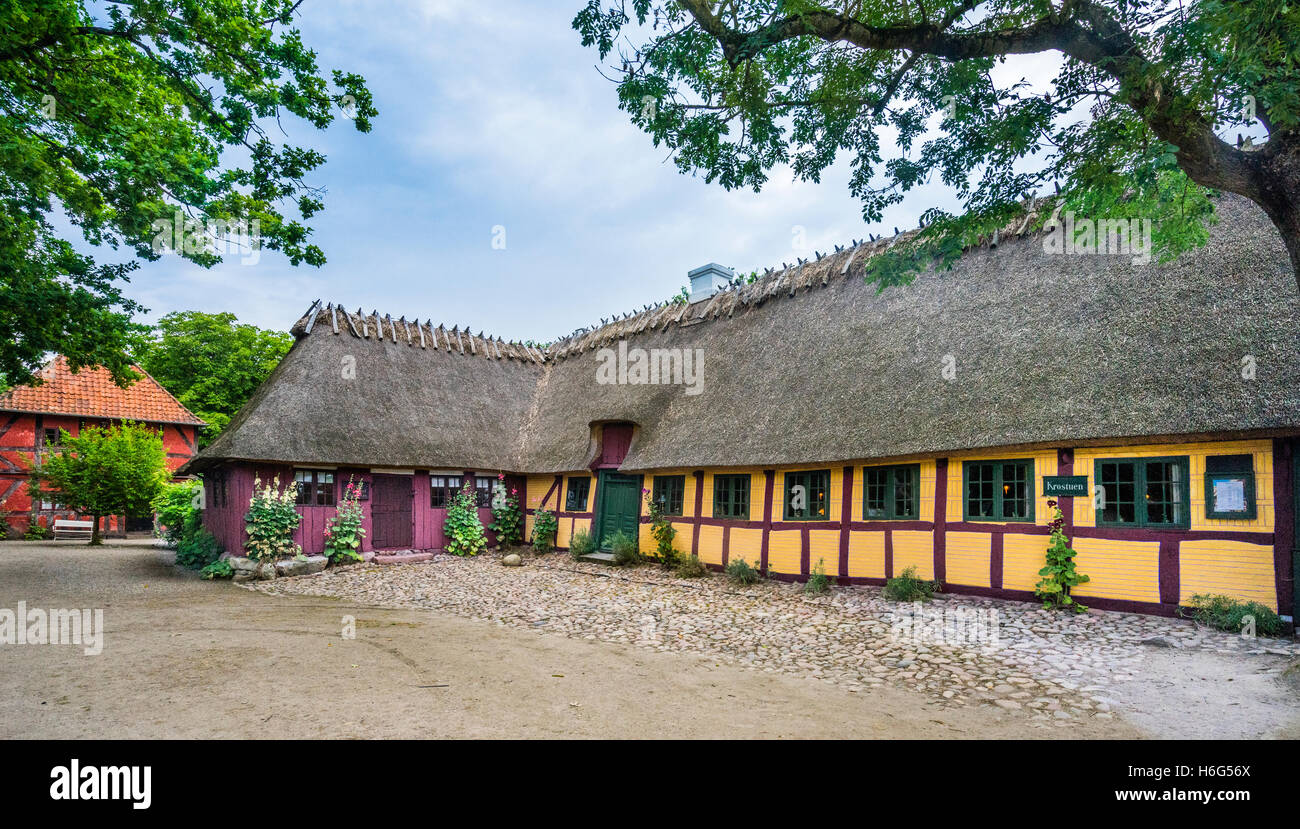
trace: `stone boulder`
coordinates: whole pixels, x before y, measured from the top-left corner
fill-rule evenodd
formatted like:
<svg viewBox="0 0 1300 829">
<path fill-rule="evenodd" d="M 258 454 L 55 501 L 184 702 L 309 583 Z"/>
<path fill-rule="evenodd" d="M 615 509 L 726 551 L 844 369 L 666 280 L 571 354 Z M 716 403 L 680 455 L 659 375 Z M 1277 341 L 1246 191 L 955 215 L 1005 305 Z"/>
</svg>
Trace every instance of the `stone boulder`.
<svg viewBox="0 0 1300 829">
<path fill-rule="evenodd" d="M 502 560 L 502 564 L 506 566 L 516 567 L 522 565 L 522 558 L 517 554 L 508 554 Z"/>
<path fill-rule="evenodd" d="M 231 556 L 228 561 L 236 577 L 243 574 L 252 576 L 256 574 L 259 564 L 255 559 L 244 557 Z"/>
<path fill-rule="evenodd" d="M 322 555 L 307 556 L 302 559 L 293 558 L 280 560 L 275 563 L 276 574 L 281 577 L 307 575 L 323 571 L 328 564 L 328 558 Z"/>
</svg>

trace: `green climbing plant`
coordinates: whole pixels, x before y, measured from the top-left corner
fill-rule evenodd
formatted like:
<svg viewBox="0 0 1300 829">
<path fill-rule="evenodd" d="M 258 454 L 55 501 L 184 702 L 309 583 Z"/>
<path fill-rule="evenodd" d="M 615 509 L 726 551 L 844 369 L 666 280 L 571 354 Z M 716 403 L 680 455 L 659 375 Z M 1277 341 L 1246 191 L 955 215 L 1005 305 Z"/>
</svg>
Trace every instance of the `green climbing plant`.
<svg viewBox="0 0 1300 829">
<path fill-rule="evenodd" d="M 1076 586 L 1090 581 L 1090 577 L 1078 571 L 1074 559 L 1076 552 L 1071 548 L 1063 530 L 1064 521 L 1063 514 L 1055 500 L 1049 500 L 1048 505 L 1053 511 L 1054 517 L 1049 526 L 1051 530 L 1045 565 L 1039 572 L 1041 579 L 1035 589 L 1035 595 L 1042 600 L 1044 609 L 1070 609 L 1078 613 L 1086 612 L 1088 608 L 1075 600 L 1069 592 Z"/>
</svg>

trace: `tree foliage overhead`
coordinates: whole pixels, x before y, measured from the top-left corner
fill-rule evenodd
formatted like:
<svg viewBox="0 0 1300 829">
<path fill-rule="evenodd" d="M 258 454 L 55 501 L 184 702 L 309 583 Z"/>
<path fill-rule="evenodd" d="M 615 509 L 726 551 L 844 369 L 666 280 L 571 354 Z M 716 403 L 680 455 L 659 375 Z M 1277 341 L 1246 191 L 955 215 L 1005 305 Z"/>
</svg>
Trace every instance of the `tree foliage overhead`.
<svg viewBox="0 0 1300 829">
<path fill-rule="evenodd" d="M 584 42 L 610 62 L 622 109 L 659 144 L 671 148 L 676 166 L 731 188 L 761 188 L 774 166 L 787 164 L 801 180 L 816 181 L 841 152 L 852 165 L 850 187 L 872 223 L 911 189 L 936 177 L 955 191 L 967 209 L 960 217 L 929 209 L 916 244 L 882 260 L 869 275 L 884 284 L 903 280 L 934 255 L 951 262 L 962 248 L 1017 215 L 1025 195 L 1063 184 L 1061 207 L 1097 217 L 1152 219 L 1156 251 L 1165 259 L 1205 241 L 1216 189 L 1238 193 L 1260 204 L 1278 228 L 1300 275 L 1300 3 L 1286 0 L 853 0 L 831 4 L 799 0 L 590 0 L 572 22 Z M 1063 61 L 1055 78 L 1007 79 L 1007 56 L 1057 52 Z M 1253 149 L 1219 137 L 1253 129 L 1267 132 L 1267 142 Z"/>
<path fill-rule="evenodd" d="M 238 323 L 234 314 L 186 311 L 167 314 L 158 322 L 155 335 L 140 347 L 140 365 L 189 409 L 209 425 L 200 436 L 200 448 L 214 439 L 276 366 L 292 345 L 293 339 L 290 334 Z"/>
<path fill-rule="evenodd" d="M 91 544 L 100 544 L 99 518 L 110 515 L 145 516 L 151 513 L 153 500 L 160 494 L 168 478 L 165 451 L 160 433 L 141 424 L 128 422 L 105 427 L 85 425 L 75 437 L 62 430 L 60 451 L 45 458 L 39 469 L 34 471 L 29 491 L 34 499 L 50 496 L 58 504 L 95 519 Z"/>
<path fill-rule="evenodd" d="M 326 160 L 318 151 L 277 141 L 292 116 L 320 130 L 342 115 L 353 118 L 355 129 L 367 133 L 377 112 L 362 77 L 335 69 L 326 75 L 292 23 L 301 0 L 127 0 L 105 3 L 76 0 L 8 0 L 0 19 L 0 275 L 0 371 L 10 383 L 27 379 L 46 351 L 62 351 L 75 366 L 102 364 L 124 383 L 128 376 L 129 315 L 139 307 L 121 294 L 119 284 L 136 265 L 100 265 L 75 251 L 68 236 L 80 235 L 88 244 L 128 248 L 143 259 L 157 259 L 155 221 L 183 221 L 257 224 L 261 247 L 282 252 L 294 264 L 321 265 L 325 255 L 310 239 L 309 220 L 323 208 L 323 191 L 307 179 Z M 175 252 L 205 267 L 221 260 L 213 249 L 182 244 Z"/>
</svg>

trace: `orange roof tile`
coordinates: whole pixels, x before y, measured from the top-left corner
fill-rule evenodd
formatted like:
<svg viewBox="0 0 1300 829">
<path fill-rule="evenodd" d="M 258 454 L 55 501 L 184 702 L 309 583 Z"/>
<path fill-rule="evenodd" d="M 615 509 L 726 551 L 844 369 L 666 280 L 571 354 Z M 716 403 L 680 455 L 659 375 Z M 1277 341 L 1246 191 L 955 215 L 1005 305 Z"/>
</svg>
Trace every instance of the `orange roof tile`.
<svg viewBox="0 0 1300 829">
<path fill-rule="evenodd" d="M 68 415 L 98 418 L 201 425 L 206 425 L 185 407 L 146 372 L 137 366 L 133 369 L 143 376 L 125 389 L 116 386 L 108 370 L 101 368 L 85 368 L 76 373 L 72 372 L 65 357 L 59 355 L 36 374 L 45 382 L 39 385 L 17 386 L 0 396 L 0 410 Z"/>
</svg>

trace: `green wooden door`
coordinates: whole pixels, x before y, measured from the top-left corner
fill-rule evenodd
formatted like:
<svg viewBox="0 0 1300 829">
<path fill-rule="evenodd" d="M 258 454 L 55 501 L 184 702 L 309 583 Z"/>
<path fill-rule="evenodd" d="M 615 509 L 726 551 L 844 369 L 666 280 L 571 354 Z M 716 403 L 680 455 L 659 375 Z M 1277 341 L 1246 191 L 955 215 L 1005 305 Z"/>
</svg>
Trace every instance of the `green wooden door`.
<svg viewBox="0 0 1300 829">
<path fill-rule="evenodd" d="M 607 552 L 610 548 L 610 539 L 615 533 L 622 531 L 633 539 L 637 539 L 641 496 L 641 481 L 639 477 L 601 471 L 598 483 L 598 506 L 595 522 L 598 548 Z"/>
</svg>

